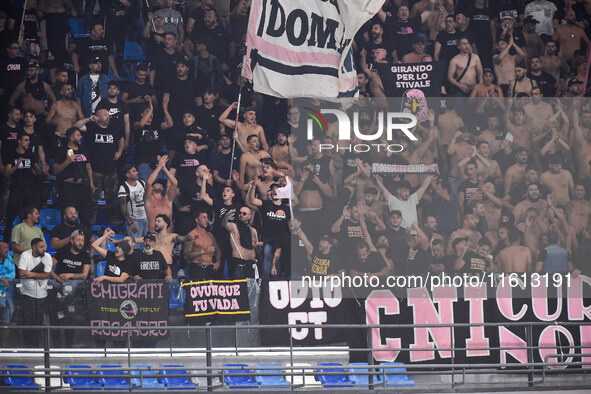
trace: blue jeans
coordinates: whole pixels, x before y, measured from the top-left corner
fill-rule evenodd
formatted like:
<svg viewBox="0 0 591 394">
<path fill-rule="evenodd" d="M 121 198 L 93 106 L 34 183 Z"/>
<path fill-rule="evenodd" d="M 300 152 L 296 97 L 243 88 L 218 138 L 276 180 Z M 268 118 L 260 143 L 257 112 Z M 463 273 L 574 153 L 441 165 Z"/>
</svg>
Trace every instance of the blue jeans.
<svg viewBox="0 0 591 394">
<path fill-rule="evenodd" d="M 143 219 L 136 219 L 132 218 L 133 223 L 134 223 L 138 230 L 136 233 L 133 232 L 128 224 L 126 224 L 126 231 L 127 235 L 134 236 L 132 237 L 137 238 L 142 237 L 147 234 L 149 224 L 147 218 Z"/>
<path fill-rule="evenodd" d="M 274 252 L 275 248 L 269 244 L 264 244 L 264 256 L 261 275 L 262 278 L 268 280 L 271 276 L 274 280 L 279 276 L 281 272 L 280 261 L 278 260 L 276 264 L 277 275 L 270 276 L 270 273 L 272 266 Z"/>
<path fill-rule="evenodd" d="M 7 291 L 5 295 L 0 297 L 4 298 L 4 305 L 0 307 L 0 322 L 5 323 L 9 323 L 11 320 L 12 316 L 14 312 L 14 306 L 12 297 Z"/>
</svg>

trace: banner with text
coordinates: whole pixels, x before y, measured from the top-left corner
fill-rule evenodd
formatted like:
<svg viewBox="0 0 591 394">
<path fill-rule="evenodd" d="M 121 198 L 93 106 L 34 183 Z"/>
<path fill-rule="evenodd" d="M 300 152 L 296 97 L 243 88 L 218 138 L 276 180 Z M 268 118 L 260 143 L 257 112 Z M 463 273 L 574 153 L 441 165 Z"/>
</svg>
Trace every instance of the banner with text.
<svg viewBox="0 0 591 394">
<path fill-rule="evenodd" d="M 167 329 L 168 321 L 170 292 L 168 283 L 161 281 L 144 281 L 134 283 L 87 282 L 87 304 L 89 321 L 91 326 L 125 327 L 136 328 L 152 328 L 148 330 L 130 330 L 130 336 L 135 339 L 152 340 L 167 339 L 169 334 Z M 127 336 L 127 330 L 110 330 L 98 329 L 91 331 L 91 337 L 96 340 L 124 340 Z"/>
<path fill-rule="evenodd" d="M 244 278 L 243 280 L 215 280 L 183 283 L 182 287 L 186 295 L 185 309 L 184 310 L 187 323 L 191 325 L 201 325 L 208 322 L 215 323 L 221 323 L 250 320 L 250 309 L 247 286 L 247 282 Z"/>
</svg>

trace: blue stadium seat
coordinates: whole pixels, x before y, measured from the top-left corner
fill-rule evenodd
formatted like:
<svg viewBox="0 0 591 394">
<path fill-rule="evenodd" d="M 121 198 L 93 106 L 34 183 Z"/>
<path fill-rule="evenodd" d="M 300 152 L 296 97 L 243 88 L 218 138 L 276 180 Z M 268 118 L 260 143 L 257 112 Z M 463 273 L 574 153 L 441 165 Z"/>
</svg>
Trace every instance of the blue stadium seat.
<svg viewBox="0 0 591 394">
<path fill-rule="evenodd" d="M 348 379 L 353 383 L 355 387 L 365 387 L 369 386 L 369 376 L 364 373 L 369 372 L 368 363 L 356 362 L 358 363 L 350 363 L 348 368 L 350 373 L 354 373 L 357 372 L 361 374 L 357 375 L 348 375 Z M 378 382 L 377 381 L 375 375 L 374 376 L 374 383 Z"/>
<path fill-rule="evenodd" d="M 169 308 L 183 308 L 184 306 L 185 297 L 180 297 L 179 299 L 180 292 L 185 290 L 181 290 L 180 284 L 173 284 L 171 281 L 170 286 Z"/>
<path fill-rule="evenodd" d="M 71 365 L 66 368 L 72 370 L 64 372 L 66 376 L 64 379 L 66 383 L 70 384 L 70 386 L 76 390 L 100 390 L 101 386 L 100 384 L 96 382 L 94 378 L 90 377 L 77 377 L 77 375 L 94 375 L 90 370 L 90 366 L 84 365 Z"/>
<path fill-rule="evenodd" d="M 345 373 L 344 368 L 320 368 L 323 367 L 335 367 L 339 366 L 343 367 L 341 363 L 318 363 L 318 371 L 320 374 L 316 376 L 316 380 L 322 383 L 325 388 L 352 387 L 354 387 L 344 374 L 342 375 L 323 375 L 321 373 L 332 372 L 332 373 L 339 372 Z"/>
<path fill-rule="evenodd" d="M 50 243 L 50 234 L 44 234 L 44 238 L 46 243 L 46 250 L 49 254 L 53 256 L 56 252 L 56 251 L 51 248 Z"/>
<path fill-rule="evenodd" d="M 105 377 L 111 375 L 123 375 L 124 373 L 121 366 L 117 365 L 101 365 L 97 367 L 101 369 L 97 371 L 97 381 L 104 389 L 111 390 L 117 390 L 130 388 L 126 378 L 120 377 Z"/>
<path fill-rule="evenodd" d="M 386 386 L 390 387 L 395 386 L 414 386 L 416 381 L 409 379 L 407 375 L 399 374 L 395 375 L 386 375 Z M 388 366 L 396 366 L 391 368 L 385 368 L 386 373 L 391 372 L 406 372 L 406 368 L 405 368 L 403 363 L 399 362 L 383 362 L 379 365 Z M 379 377 L 379 383 L 383 383 L 381 374 Z M 382 373 L 382 368 L 378 368 L 378 372 Z"/>
<path fill-rule="evenodd" d="M 84 18 L 71 18 L 69 19 L 70 31 L 70 36 L 74 38 L 82 38 L 87 37 L 90 35 L 86 32 L 85 27 L 85 25 Z"/>
<path fill-rule="evenodd" d="M 96 266 L 96 275 L 97 277 L 105 275 L 104 274 L 104 273 L 106 266 L 106 262 L 104 259 L 103 261 L 99 261 Z"/>
<path fill-rule="evenodd" d="M 132 41 L 128 41 L 125 43 L 124 54 L 124 61 L 142 61 L 146 59 L 146 55 L 143 51 L 141 47 L 137 42 Z"/>
<path fill-rule="evenodd" d="M 60 210 L 49 208 L 41 209 L 40 213 L 39 224 L 41 225 L 42 229 L 51 230 L 60 223 L 61 215 Z"/>
<path fill-rule="evenodd" d="M 11 390 L 39 390 L 39 385 L 34 383 L 30 377 L 15 377 L 10 375 L 29 375 L 28 367 L 23 365 L 4 365 L 3 368 L 10 369 L 16 369 L 13 371 L 4 371 L 4 384 L 11 386 Z"/>
<path fill-rule="evenodd" d="M 286 381 L 280 368 L 280 364 L 272 363 L 265 363 L 263 364 L 255 364 L 255 374 L 264 373 L 275 373 L 278 375 L 268 376 L 254 376 L 254 381 L 259 384 L 263 388 L 290 388 L 290 383 Z M 277 367 L 277 369 L 259 369 L 256 367 Z"/>
<path fill-rule="evenodd" d="M 155 370 L 147 369 L 151 366 L 145 365 L 133 365 L 132 368 L 139 368 L 136 370 L 131 370 L 130 374 L 131 376 L 131 383 L 133 387 L 142 386 L 138 389 L 163 389 L 165 388 L 164 384 L 158 382 L 157 375 Z M 141 372 L 139 369 L 142 369 Z"/>
<path fill-rule="evenodd" d="M 186 370 L 180 369 L 175 369 L 171 370 L 165 368 L 184 368 L 184 365 L 163 365 L 161 368 L 159 382 L 163 384 L 168 389 L 183 389 L 194 388 L 197 386 L 189 381 L 188 377 L 168 377 L 165 375 L 187 374 Z"/>
<path fill-rule="evenodd" d="M 252 377 L 248 376 L 232 376 L 233 374 L 242 373 L 251 373 L 250 369 L 244 368 L 249 366 L 246 364 L 224 364 L 223 367 L 228 367 L 235 368 L 239 367 L 243 369 L 224 369 L 224 383 L 228 385 L 232 389 L 254 389 L 259 387 L 259 385 L 253 381 Z"/>
</svg>

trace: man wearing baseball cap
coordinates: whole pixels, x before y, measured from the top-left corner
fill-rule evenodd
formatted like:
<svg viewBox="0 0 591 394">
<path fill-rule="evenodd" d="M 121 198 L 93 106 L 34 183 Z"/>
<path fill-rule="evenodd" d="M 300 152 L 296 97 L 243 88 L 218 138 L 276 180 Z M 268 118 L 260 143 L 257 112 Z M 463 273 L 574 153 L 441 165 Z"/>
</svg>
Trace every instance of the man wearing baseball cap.
<svg viewBox="0 0 591 394">
<path fill-rule="evenodd" d="M 88 67 L 90 72 L 79 79 L 78 87 L 75 95 L 80 99 L 83 113 L 86 118 L 90 117 L 95 111 L 102 98 L 108 98 L 108 88 L 109 78 L 101 72 L 103 65 L 101 60 L 98 56 L 91 59 Z"/>
<path fill-rule="evenodd" d="M 40 115 L 44 120 L 47 113 L 46 102 L 50 106 L 56 100 L 50 85 L 39 79 L 39 63 L 35 60 L 30 60 L 27 66 L 26 73 L 26 80 L 20 83 L 16 88 L 9 100 L 9 105 L 14 107 L 17 103 L 22 102 L 22 108 L 23 112 L 29 110 L 35 113 L 39 121 Z"/>
</svg>

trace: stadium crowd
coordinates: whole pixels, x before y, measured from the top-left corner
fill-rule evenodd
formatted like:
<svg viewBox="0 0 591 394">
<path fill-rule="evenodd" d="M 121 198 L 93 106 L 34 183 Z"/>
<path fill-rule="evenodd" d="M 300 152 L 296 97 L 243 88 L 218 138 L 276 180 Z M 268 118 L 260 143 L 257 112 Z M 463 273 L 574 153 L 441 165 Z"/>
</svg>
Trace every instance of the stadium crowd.
<svg viewBox="0 0 591 394">
<path fill-rule="evenodd" d="M 5 294 L 12 278 L 34 279 L 20 291 L 28 300 L 28 323 L 42 322 L 48 276 L 61 282 L 89 277 L 91 260 L 106 260 L 105 272 L 94 281 L 188 278 L 192 280 L 260 276 L 265 279 L 341 274 L 382 276 L 431 273 L 530 272 L 591 272 L 585 257 L 591 253 L 591 206 L 591 106 L 583 97 L 587 73 L 591 1 L 447 0 L 387 1 L 381 11 L 359 31 L 354 41 L 361 100 L 347 111 L 360 113 L 360 130 L 372 134 L 385 90 L 374 63 L 443 62 L 446 71 L 440 99 L 430 104 L 429 119 L 412 130 L 419 142 L 397 134 L 395 143 L 403 145 L 403 152 L 338 150 L 320 151 L 320 144 L 338 145 L 334 122 L 308 142 L 303 110 L 293 101 L 260 95 L 241 76 L 250 1 L 177 1 L 103 0 L 27 0 L 21 25 L 22 6 L 0 5 L 0 125 L 2 181 L 0 211 L 6 229 L 0 246 L 2 290 Z M 371 173 L 372 163 L 409 164 L 438 163 L 439 175 L 411 174 L 381 177 Z M 56 188 L 54 204 L 62 213 L 62 222 L 51 231 L 49 246 L 35 223 Z M 145 50 L 146 60 L 138 63 L 124 59 L 126 41 Z M 68 18 L 83 17 L 87 37 L 77 38 L 68 32 Z M 92 233 L 103 199 L 108 219 L 99 232 Z M 0 324 L 11 321 L 10 301 L 1 309 Z M 106 246 L 116 236 L 114 229 L 126 235 L 111 251 Z M 290 185 L 294 194 L 291 202 L 283 198 Z M 241 91 L 240 118 L 235 114 Z"/>
</svg>

